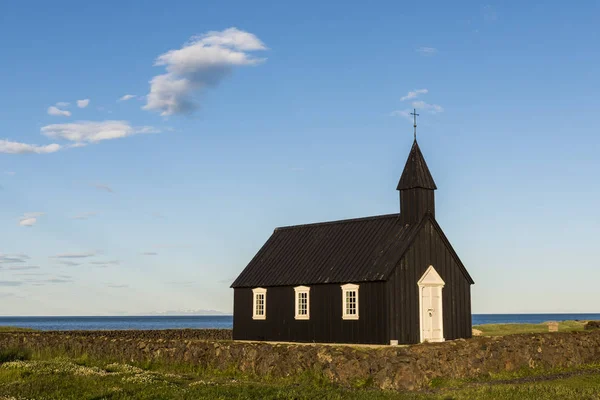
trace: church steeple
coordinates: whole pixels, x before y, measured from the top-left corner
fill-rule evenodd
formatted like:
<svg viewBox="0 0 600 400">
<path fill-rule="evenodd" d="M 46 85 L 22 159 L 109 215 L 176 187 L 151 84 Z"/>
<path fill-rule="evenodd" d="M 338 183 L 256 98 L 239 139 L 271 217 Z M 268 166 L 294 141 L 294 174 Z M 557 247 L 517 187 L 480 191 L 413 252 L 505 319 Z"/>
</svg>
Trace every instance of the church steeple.
<svg viewBox="0 0 600 400">
<path fill-rule="evenodd" d="M 415 139 L 397 187 L 400 194 L 401 219 L 408 224 L 418 223 L 427 212 L 435 216 L 435 209 L 434 192 L 437 188 L 435 183 L 416 140 Z"/>
<path fill-rule="evenodd" d="M 426 163 L 423 155 L 415 139 L 397 187 L 397 190 L 404 190 L 417 188 L 421 188 L 435 190 L 437 189 L 435 183 Z"/>
</svg>

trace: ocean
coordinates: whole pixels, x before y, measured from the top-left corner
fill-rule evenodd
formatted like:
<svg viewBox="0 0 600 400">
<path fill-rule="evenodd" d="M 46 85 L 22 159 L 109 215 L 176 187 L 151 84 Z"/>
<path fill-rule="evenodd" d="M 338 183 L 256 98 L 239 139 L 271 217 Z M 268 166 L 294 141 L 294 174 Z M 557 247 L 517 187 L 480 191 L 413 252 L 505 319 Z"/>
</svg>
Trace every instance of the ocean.
<svg viewBox="0 0 600 400">
<path fill-rule="evenodd" d="M 227 314 L 222 316 L 88 316 L 66 317 L 55 316 L 49 317 L 0 317 L 0 326 L 10 326 L 30 328 L 41 330 L 123 330 L 132 329 L 145 330 L 191 328 L 197 329 L 204 328 L 223 328 L 228 329 L 232 328 L 232 316 Z M 497 323 L 539 323 L 547 321 L 580 320 L 600 320 L 600 314 L 472 314 L 473 325 Z"/>
</svg>

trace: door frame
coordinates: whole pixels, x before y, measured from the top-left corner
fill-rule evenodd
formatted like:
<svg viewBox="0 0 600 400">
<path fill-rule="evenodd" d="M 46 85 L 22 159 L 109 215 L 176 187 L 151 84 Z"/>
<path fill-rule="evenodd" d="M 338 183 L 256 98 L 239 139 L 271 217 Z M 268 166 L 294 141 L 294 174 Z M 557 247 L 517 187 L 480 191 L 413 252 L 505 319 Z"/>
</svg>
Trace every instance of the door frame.
<svg viewBox="0 0 600 400">
<path fill-rule="evenodd" d="M 423 333 L 423 307 L 422 290 L 426 287 L 440 287 L 439 312 L 439 324 L 441 332 L 441 338 L 429 341 L 434 342 L 444 342 L 443 311 L 443 290 L 445 283 L 432 265 L 430 265 L 417 283 L 419 288 L 418 292 L 419 300 L 419 330 L 420 342 L 424 342 Z"/>
</svg>

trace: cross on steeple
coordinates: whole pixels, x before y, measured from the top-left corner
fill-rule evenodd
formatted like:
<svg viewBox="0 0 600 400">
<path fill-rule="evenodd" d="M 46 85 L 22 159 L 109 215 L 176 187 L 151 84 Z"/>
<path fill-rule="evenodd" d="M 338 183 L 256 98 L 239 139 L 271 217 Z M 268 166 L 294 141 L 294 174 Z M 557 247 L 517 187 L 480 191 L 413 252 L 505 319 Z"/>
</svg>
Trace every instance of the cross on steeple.
<svg viewBox="0 0 600 400">
<path fill-rule="evenodd" d="M 416 117 L 420 115 L 416 113 L 416 109 L 415 109 L 412 111 L 414 112 L 409 114 L 414 116 L 414 139 L 416 142 L 416 135 L 417 121 Z"/>
</svg>

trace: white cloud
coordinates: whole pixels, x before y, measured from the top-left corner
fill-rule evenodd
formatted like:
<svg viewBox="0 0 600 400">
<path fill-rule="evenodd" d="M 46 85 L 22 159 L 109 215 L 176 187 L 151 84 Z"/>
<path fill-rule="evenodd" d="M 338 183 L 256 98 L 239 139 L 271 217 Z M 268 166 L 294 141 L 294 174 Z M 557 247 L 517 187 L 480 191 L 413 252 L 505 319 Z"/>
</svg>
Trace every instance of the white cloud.
<svg viewBox="0 0 600 400">
<path fill-rule="evenodd" d="M 416 51 L 423 55 L 432 55 L 436 54 L 438 50 L 436 48 L 430 47 L 421 47 L 416 50 Z"/>
<path fill-rule="evenodd" d="M 57 104 L 56 102 L 56 107 L 64 108 L 69 106 L 71 104 L 68 102 L 58 102 Z"/>
<path fill-rule="evenodd" d="M 94 252 L 81 252 L 77 253 L 64 253 L 53 256 L 51 258 L 67 259 L 82 258 L 86 258 L 95 256 L 98 253 Z"/>
<path fill-rule="evenodd" d="M 428 89 L 416 89 L 418 90 L 410 91 L 406 95 L 401 98 L 401 102 L 402 101 L 408 100 L 416 98 L 421 94 L 426 94 L 428 93 Z"/>
<path fill-rule="evenodd" d="M 253 51 L 267 50 L 266 46 L 253 34 L 232 28 L 222 31 L 212 31 L 200 36 L 194 37 L 180 49 L 169 51 L 159 56 L 155 62 L 155 66 L 165 66 L 166 73 L 153 77 L 150 82 L 150 93 L 146 96 L 147 102 L 143 109 L 159 112 L 164 116 L 191 113 L 200 107 L 193 95 L 208 87 L 214 87 L 230 73 L 234 67 L 241 66 L 256 65 L 264 61 L 247 53 Z"/>
<path fill-rule="evenodd" d="M 64 139 L 81 144 L 88 143 L 96 143 L 100 141 L 125 137 L 137 134 L 152 133 L 156 133 L 161 132 L 157 129 L 150 126 L 133 127 L 126 121 L 119 121 L 107 120 L 98 122 L 90 121 L 80 121 L 73 123 L 47 125 L 41 128 L 41 133 L 47 137 Z"/>
<path fill-rule="evenodd" d="M 390 116 L 398 116 L 406 118 L 412 120 L 413 117 L 409 114 L 413 111 L 409 109 L 404 109 L 406 110 L 397 110 L 390 113 Z"/>
<path fill-rule="evenodd" d="M 120 265 L 120 261 L 118 260 L 110 260 L 108 261 L 96 261 L 90 262 L 90 264 L 102 266 L 107 267 L 105 266 L 114 265 Z"/>
<path fill-rule="evenodd" d="M 423 101 L 416 101 L 412 103 L 412 106 L 417 109 L 420 109 L 428 111 L 434 114 L 437 113 L 443 112 L 444 110 L 442 106 L 435 104 L 429 104 Z"/>
<path fill-rule="evenodd" d="M 0 254 L 0 264 L 25 263 L 25 261 L 31 258 L 27 255 L 25 254 Z"/>
<path fill-rule="evenodd" d="M 37 221 L 38 218 L 45 214 L 42 212 L 29 212 L 31 213 L 26 213 L 19 219 L 19 223 L 18 223 L 20 226 L 31 227 L 35 225 Z"/>
<path fill-rule="evenodd" d="M 77 106 L 80 108 L 85 108 L 89 105 L 90 101 L 90 99 L 84 99 L 80 100 L 77 100 Z"/>
<path fill-rule="evenodd" d="M 11 154 L 39 154 L 52 153 L 57 151 L 61 149 L 61 146 L 57 144 L 53 144 L 42 146 L 35 145 L 5 140 L 0 140 L 0 153 Z"/>
<path fill-rule="evenodd" d="M 47 113 L 50 115 L 55 116 L 64 116 L 68 117 L 71 116 L 71 112 L 67 110 L 63 110 L 55 106 L 51 106 L 47 109 Z"/>
<path fill-rule="evenodd" d="M 13 171 L 5 171 L 4 173 L 5 175 L 14 176 L 16 173 Z"/>
<path fill-rule="evenodd" d="M 439 105 L 426 103 L 425 101 L 420 100 L 416 100 L 411 103 L 412 108 L 426 111 L 432 114 L 440 113 L 444 111 L 443 107 Z M 428 89 L 418 89 L 413 91 L 409 91 L 406 95 L 401 98 L 401 101 L 409 100 L 417 98 L 420 95 L 424 95 L 429 93 Z M 404 109 L 402 110 L 397 110 L 390 113 L 391 116 L 399 116 L 408 119 L 413 120 L 413 117 L 410 113 L 414 111 L 410 109 Z"/>
<path fill-rule="evenodd" d="M 125 95 L 118 99 L 118 101 L 128 101 L 128 100 L 136 98 L 136 95 L 128 94 Z"/>
</svg>

